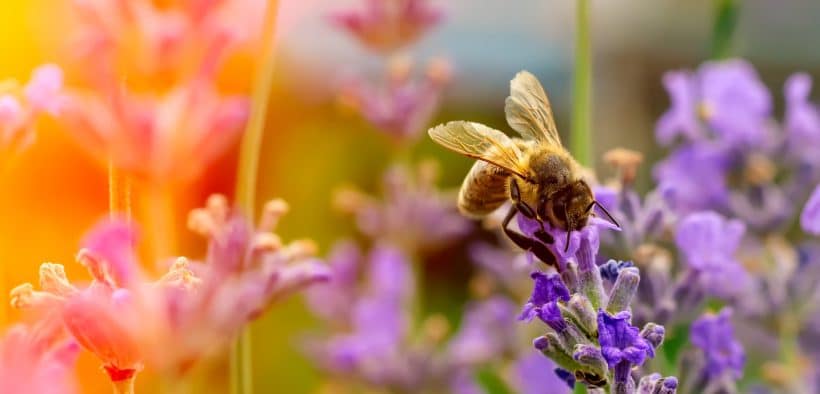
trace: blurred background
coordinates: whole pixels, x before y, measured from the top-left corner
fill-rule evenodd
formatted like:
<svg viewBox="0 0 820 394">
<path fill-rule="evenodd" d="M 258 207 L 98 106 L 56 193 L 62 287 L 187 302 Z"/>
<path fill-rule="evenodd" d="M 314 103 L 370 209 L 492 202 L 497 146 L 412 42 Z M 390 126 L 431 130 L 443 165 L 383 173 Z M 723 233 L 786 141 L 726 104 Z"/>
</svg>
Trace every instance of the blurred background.
<svg viewBox="0 0 820 394">
<path fill-rule="evenodd" d="M 328 24 L 328 12 L 360 5 L 360 0 L 284 2 L 279 29 L 276 80 L 265 134 L 258 193 L 259 201 L 282 196 L 293 208 L 280 227 L 282 238 L 312 237 L 325 253 L 334 240 L 354 232 L 350 218 L 335 212 L 331 203 L 332 192 L 341 185 L 353 185 L 377 195 L 382 173 L 390 163 L 391 141 L 359 117 L 339 106 L 339 83 L 351 75 L 377 75 L 383 71 L 383 61 Z M 447 20 L 416 44 L 409 55 L 422 65 L 431 57 L 445 57 L 453 66 L 453 79 L 445 90 L 442 105 L 430 125 L 449 120 L 470 119 L 506 130 L 502 109 L 512 75 L 524 68 L 536 74 L 548 90 L 561 133 L 569 131 L 573 45 L 574 2 L 526 0 L 507 2 L 484 0 L 439 1 L 446 10 Z M 643 152 L 651 163 L 662 154 L 653 139 L 654 122 L 669 104 L 660 81 L 664 70 L 695 67 L 707 58 L 714 11 L 711 2 L 678 0 L 661 2 L 628 0 L 615 2 L 593 1 L 594 82 L 593 135 L 595 157 L 619 145 Z M 66 263 L 70 276 L 85 278 L 84 270 L 72 261 L 80 239 L 88 228 L 107 213 L 106 169 L 90 159 L 53 121 L 43 121 L 36 143 L 21 155 L 0 178 L 0 264 L 3 268 L 2 295 L 19 282 L 36 281 L 37 267 L 43 260 Z M 780 91 L 787 74 L 801 70 L 820 76 L 820 55 L 814 38 L 820 33 L 820 2 L 805 0 L 782 2 L 750 0 L 743 2 L 733 53 L 752 61 L 773 93 Z M 299 337 L 316 326 L 298 297 L 276 307 L 253 325 L 257 392 L 307 393 L 316 390 L 319 377 L 298 349 Z M 66 30 L 64 0 L 5 0 L 0 3 L 0 78 L 26 80 L 31 69 L 43 62 L 60 62 L 66 50 L 61 40 Z M 238 145 L 212 165 L 197 182 L 175 191 L 176 232 L 180 235 L 179 254 L 201 256 L 204 243 L 185 230 L 185 216 L 211 193 L 233 194 Z M 443 255 L 425 268 L 428 290 L 426 308 L 454 317 L 467 296 L 463 279 L 471 271 L 470 264 Z M 423 140 L 412 153 L 413 158 L 436 158 L 442 165 L 441 186 L 455 189 L 472 163 Z M 224 74 L 225 83 L 247 91 L 254 57 L 235 58 Z M 94 359 L 85 353 L 80 365 L 86 393 L 109 392 Z M 645 165 L 639 177 L 639 185 L 649 186 L 649 165 Z M 3 299 L 5 322 L 17 318 Z M 596 164 L 599 176 L 608 175 L 604 166 Z M 778 109 L 782 107 L 782 95 L 774 99 Z M 73 72 L 67 68 L 69 84 Z"/>
</svg>

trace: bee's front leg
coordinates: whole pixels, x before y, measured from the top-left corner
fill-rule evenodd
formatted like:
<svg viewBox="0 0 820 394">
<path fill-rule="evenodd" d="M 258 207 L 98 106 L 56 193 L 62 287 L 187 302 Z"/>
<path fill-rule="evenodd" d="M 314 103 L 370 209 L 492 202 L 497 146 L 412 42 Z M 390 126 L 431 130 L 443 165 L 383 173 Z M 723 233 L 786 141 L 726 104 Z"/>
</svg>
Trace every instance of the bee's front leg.
<svg viewBox="0 0 820 394">
<path fill-rule="evenodd" d="M 513 204 L 502 223 L 502 228 L 506 236 L 519 247 L 523 249 L 531 252 L 540 260 L 546 264 L 558 267 L 557 260 L 554 254 L 547 248 L 545 244 L 527 237 L 527 236 L 508 228 L 509 223 L 518 211 L 517 207 Z"/>
<path fill-rule="evenodd" d="M 543 221 L 537 216 L 536 211 L 521 199 L 521 195 L 519 187 L 515 179 L 511 179 L 510 188 L 510 195 L 515 208 L 525 217 L 537 221 L 540 227 L 540 229 L 534 232 L 534 236 L 544 243 L 550 244 L 554 243 L 554 239 L 545 229 Z"/>
</svg>

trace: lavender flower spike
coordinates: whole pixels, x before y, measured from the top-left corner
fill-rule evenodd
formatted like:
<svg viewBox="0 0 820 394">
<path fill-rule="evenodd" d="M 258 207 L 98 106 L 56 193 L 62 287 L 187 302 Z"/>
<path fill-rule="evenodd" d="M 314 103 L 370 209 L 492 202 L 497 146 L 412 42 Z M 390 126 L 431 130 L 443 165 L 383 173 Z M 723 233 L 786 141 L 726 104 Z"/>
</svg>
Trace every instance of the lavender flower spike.
<svg viewBox="0 0 820 394">
<path fill-rule="evenodd" d="M 800 223 L 803 230 L 808 233 L 814 235 L 820 235 L 820 185 L 818 185 L 811 195 L 800 216 Z"/>
</svg>

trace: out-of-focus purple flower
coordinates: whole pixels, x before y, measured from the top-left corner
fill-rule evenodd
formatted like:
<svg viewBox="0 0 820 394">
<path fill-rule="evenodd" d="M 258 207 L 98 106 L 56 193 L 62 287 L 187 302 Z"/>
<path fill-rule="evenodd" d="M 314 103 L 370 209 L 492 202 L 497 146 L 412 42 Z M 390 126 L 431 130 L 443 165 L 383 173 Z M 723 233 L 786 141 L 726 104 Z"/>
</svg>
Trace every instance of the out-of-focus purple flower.
<svg viewBox="0 0 820 394">
<path fill-rule="evenodd" d="M 766 134 L 766 122 L 771 115 L 771 96 L 752 66 L 744 60 L 735 59 L 725 61 L 704 63 L 694 75 L 683 72 L 670 72 L 664 76 L 664 84 L 672 99 L 672 107 L 658 122 L 656 133 L 659 141 L 665 145 L 670 143 L 676 135 L 683 134 L 690 141 L 695 141 L 703 137 L 701 122 L 708 126 L 711 131 L 724 142 L 729 145 L 736 144 L 753 146 L 762 143 Z"/>
<path fill-rule="evenodd" d="M 533 263 L 531 258 L 527 254 L 514 251 L 504 247 L 498 247 L 485 243 L 477 243 L 470 246 L 470 253 L 471 259 L 477 266 L 486 271 L 493 280 L 497 280 L 503 284 L 508 290 L 515 292 L 520 289 L 522 283 L 529 283 L 525 276 L 533 271 Z"/>
<path fill-rule="evenodd" d="M 684 71 L 670 71 L 663 76 L 663 84 L 670 97 L 671 104 L 670 108 L 658 121 L 656 128 L 656 135 L 659 142 L 663 145 L 669 145 L 677 135 L 681 134 L 688 140 L 697 140 L 704 137 L 704 132 L 697 118 L 697 88 L 694 76 Z"/>
<path fill-rule="evenodd" d="M 515 361 L 512 367 L 513 369 L 512 384 L 519 394 L 539 394 L 547 392 L 557 394 L 571 393 L 571 389 L 567 386 L 574 386 L 575 380 L 574 375 L 564 370 L 557 368 L 555 364 L 543 355 L 537 352 L 529 352 Z M 562 373 L 558 373 L 559 369 Z"/>
<path fill-rule="evenodd" d="M 534 282 L 533 293 L 525 305 L 518 319 L 529 322 L 537 316 L 546 322 L 557 312 L 560 319 L 560 313 L 557 309 L 556 303 L 559 301 L 568 301 L 570 297 L 569 291 L 561 279 L 557 274 L 552 274 L 548 275 L 540 272 L 535 272 L 530 275 Z"/>
<path fill-rule="evenodd" d="M 701 110 L 706 121 L 719 137 L 730 143 L 754 145 L 761 142 L 766 132 L 765 123 L 771 115 L 772 107 L 771 96 L 751 64 L 743 60 L 735 59 L 719 62 L 707 62 L 700 67 L 698 74 L 700 79 L 701 105 Z"/>
<path fill-rule="evenodd" d="M 0 392 L 7 393 L 56 394 L 71 394 L 79 392 L 73 375 L 73 370 L 80 348 L 76 343 L 67 339 L 59 319 L 43 317 L 33 326 L 14 325 L 0 339 Z"/>
<path fill-rule="evenodd" d="M 486 394 L 486 390 L 478 384 L 476 377 L 467 370 L 459 370 L 454 373 L 450 380 L 449 386 L 450 390 L 449 392 L 453 394 Z"/>
<path fill-rule="evenodd" d="M 707 209 L 724 208 L 728 202 L 728 190 L 726 175 L 729 168 L 728 158 L 720 148 L 714 145 L 703 143 L 683 146 L 673 152 L 668 158 L 656 165 L 653 171 L 653 176 L 658 183 L 658 189 L 666 198 L 668 203 L 676 213 L 687 213 Z"/>
<path fill-rule="evenodd" d="M 705 358 L 704 372 L 708 378 L 715 379 L 726 373 L 730 374 L 734 379 L 738 379 L 742 376 L 745 359 L 745 352 L 739 341 L 735 338 L 731 321 L 731 310 L 725 307 L 718 315 L 706 314 L 693 322 L 690 333 L 690 341 L 699 348 Z"/>
<path fill-rule="evenodd" d="M 820 114 L 817 107 L 809 101 L 810 92 L 812 85 L 811 77 L 807 74 L 803 73 L 798 73 L 789 77 L 784 86 L 784 94 L 786 102 L 786 107 L 784 123 L 792 149 L 800 150 L 808 146 L 815 147 L 820 145 Z"/>
<path fill-rule="evenodd" d="M 728 206 L 732 216 L 736 217 L 745 223 L 749 229 L 764 232 L 773 230 L 792 219 L 795 209 L 794 204 L 784 188 L 771 184 L 753 185 L 744 190 L 731 192 Z"/>
<path fill-rule="evenodd" d="M 653 346 L 644 338 L 639 335 L 640 333 L 637 327 L 632 326 L 630 322 L 631 314 L 626 311 L 618 312 L 613 316 L 604 311 L 600 311 L 598 315 L 598 339 L 601 346 L 601 351 L 610 368 L 614 368 L 618 364 L 624 362 L 637 366 L 641 366 L 647 357 L 652 358 L 655 354 Z"/>
<path fill-rule="evenodd" d="M 442 11 L 425 0 L 366 0 L 365 8 L 361 10 L 353 10 L 339 11 L 331 16 L 331 21 L 338 26 L 353 35 L 365 46 L 378 52 L 389 52 L 405 46 L 417 40 L 421 35 L 440 22 L 444 15 Z"/>
<path fill-rule="evenodd" d="M 358 285 L 359 266 L 363 257 L 357 245 L 351 241 L 344 241 L 335 245 L 327 259 L 331 274 L 329 281 L 321 286 L 314 286 L 307 289 L 305 293 L 307 302 L 313 313 L 325 320 L 330 321 L 344 322 L 350 319 Z"/>
<path fill-rule="evenodd" d="M 469 304 L 465 309 L 466 311 L 459 330 L 450 341 L 448 352 L 450 361 L 458 365 L 475 365 L 491 361 L 511 348 L 514 342 L 515 322 L 513 318 L 515 314 L 515 307 L 511 301 L 501 296 L 496 296 L 486 300 Z"/>
<path fill-rule="evenodd" d="M 386 299 L 393 302 L 400 303 L 410 298 L 414 289 L 413 278 L 409 261 L 402 251 L 390 245 L 384 243 L 375 246 L 371 252 L 370 260 L 369 283 L 368 291 L 372 294 L 382 299 Z"/>
<path fill-rule="evenodd" d="M 341 97 L 344 103 L 357 111 L 379 131 L 388 135 L 398 144 L 411 143 L 423 135 L 430 120 L 438 106 L 443 87 L 451 77 L 450 65 L 445 59 L 435 59 L 428 64 L 426 75 L 421 79 L 414 78 L 411 74 L 411 66 L 406 60 L 398 60 L 391 64 L 386 82 L 377 85 L 358 78 L 347 82 L 342 89 Z"/>
<path fill-rule="evenodd" d="M 692 214 L 686 217 L 679 223 L 675 236 L 676 244 L 683 255 L 686 263 L 689 267 L 700 275 L 704 287 L 709 293 L 722 298 L 731 298 L 747 287 L 751 278 L 735 256 L 745 231 L 743 223 L 737 220 L 728 220 L 713 212 L 702 212 Z"/>
<path fill-rule="evenodd" d="M 817 186 L 812 193 L 800 216 L 800 223 L 803 230 L 808 233 L 815 235 L 820 235 L 820 186 Z"/>
<path fill-rule="evenodd" d="M 434 162 L 425 162 L 420 165 L 415 176 L 404 167 L 394 167 L 386 174 L 384 182 L 384 200 L 380 201 L 355 189 L 344 189 L 337 193 L 335 201 L 339 209 L 354 214 L 360 231 L 373 239 L 386 240 L 407 250 L 430 251 L 447 244 L 467 234 L 471 228 L 471 223 L 457 212 L 452 200 L 436 190 L 434 184 L 438 173 Z"/>
</svg>

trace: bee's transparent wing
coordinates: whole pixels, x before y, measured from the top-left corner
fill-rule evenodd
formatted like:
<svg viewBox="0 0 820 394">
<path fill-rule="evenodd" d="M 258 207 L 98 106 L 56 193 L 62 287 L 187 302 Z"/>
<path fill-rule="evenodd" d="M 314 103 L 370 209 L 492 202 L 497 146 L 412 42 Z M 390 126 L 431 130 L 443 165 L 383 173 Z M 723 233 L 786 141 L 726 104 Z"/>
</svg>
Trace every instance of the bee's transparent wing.
<svg viewBox="0 0 820 394">
<path fill-rule="evenodd" d="M 511 93 L 505 103 L 506 118 L 510 126 L 526 139 L 557 146 L 562 146 L 553 115 L 549 100 L 542 86 L 535 76 L 526 71 L 520 71 L 510 83 Z"/>
<path fill-rule="evenodd" d="M 485 161 L 523 177 L 527 178 L 525 169 L 520 164 L 522 155 L 521 151 L 511 138 L 499 131 L 478 123 L 462 121 L 455 121 L 437 126 L 428 130 L 428 134 L 436 142 L 446 148 L 473 158 Z"/>
</svg>

